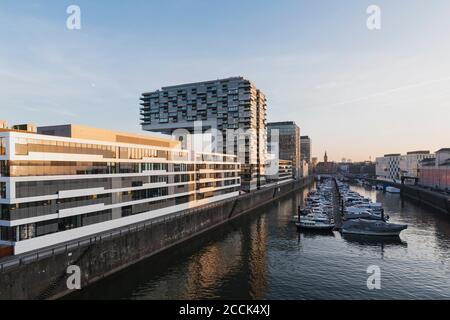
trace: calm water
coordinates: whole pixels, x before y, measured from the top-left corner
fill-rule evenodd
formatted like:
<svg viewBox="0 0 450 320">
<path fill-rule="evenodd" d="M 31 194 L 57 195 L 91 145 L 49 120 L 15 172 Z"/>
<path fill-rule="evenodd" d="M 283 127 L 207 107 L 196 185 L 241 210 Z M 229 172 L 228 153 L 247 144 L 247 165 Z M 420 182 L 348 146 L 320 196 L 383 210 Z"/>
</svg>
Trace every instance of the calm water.
<svg viewBox="0 0 450 320">
<path fill-rule="evenodd" d="M 282 200 L 171 250 L 142 262 L 85 289 L 70 297 L 78 299 L 299 299 L 450 299 L 450 218 L 444 215 L 408 202 L 402 203 L 399 195 L 391 195 L 355 187 L 356 191 L 384 204 L 386 212 L 393 222 L 409 224 L 409 229 L 403 232 L 399 240 L 369 241 L 359 238 L 345 239 L 338 233 L 328 235 L 298 234 L 290 219 L 307 191 Z M 370 291 L 366 287 L 367 268 L 372 265 L 378 265 L 382 272 L 382 290 Z"/>
</svg>

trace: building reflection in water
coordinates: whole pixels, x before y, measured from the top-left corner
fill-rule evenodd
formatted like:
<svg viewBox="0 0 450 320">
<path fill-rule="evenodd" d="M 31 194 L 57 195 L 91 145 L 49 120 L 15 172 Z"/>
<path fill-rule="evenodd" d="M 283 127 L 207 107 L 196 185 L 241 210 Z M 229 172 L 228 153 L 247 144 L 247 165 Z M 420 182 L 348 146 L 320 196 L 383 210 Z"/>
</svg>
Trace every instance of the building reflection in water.
<svg viewBox="0 0 450 320">
<path fill-rule="evenodd" d="M 198 292 L 213 292 L 216 287 L 219 283 L 223 283 L 225 278 L 240 269 L 242 261 L 242 245 L 243 241 L 241 233 L 234 232 L 225 240 L 221 242 L 217 242 L 205 248 L 196 258 L 191 260 L 187 266 L 186 291 L 186 298 L 191 299 L 198 299 Z"/>
<path fill-rule="evenodd" d="M 248 259 L 249 276 L 250 294 L 253 299 L 263 299 L 264 297 L 267 286 L 267 252 L 268 230 L 267 214 L 265 215 L 252 224 L 250 233 L 251 235 Z"/>
</svg>

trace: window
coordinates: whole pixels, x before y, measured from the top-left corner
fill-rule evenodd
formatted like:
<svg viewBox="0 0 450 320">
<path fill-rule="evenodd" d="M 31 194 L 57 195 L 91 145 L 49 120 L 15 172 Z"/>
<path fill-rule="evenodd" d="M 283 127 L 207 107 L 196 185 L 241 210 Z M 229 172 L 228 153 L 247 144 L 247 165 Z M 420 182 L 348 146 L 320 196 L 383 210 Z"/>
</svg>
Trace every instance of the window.
<svg viewBox="0 0 450 320">
<path fill-rule="evenodd" d="M 6 155 L 6 139 L 0 137 L 0 156 L 5 155 Z"/>
<path fill-rule="evenodd" d="M 6 183 L 4 182 L 0 182 L 0 198 L 5 199 L 6 197 Z"/>
<path fill-rule="evenodd" d="M 0 163 L 0 176 L 9 176 L 9 167 L 7 161 L 1 160 Z"/>
</svg>

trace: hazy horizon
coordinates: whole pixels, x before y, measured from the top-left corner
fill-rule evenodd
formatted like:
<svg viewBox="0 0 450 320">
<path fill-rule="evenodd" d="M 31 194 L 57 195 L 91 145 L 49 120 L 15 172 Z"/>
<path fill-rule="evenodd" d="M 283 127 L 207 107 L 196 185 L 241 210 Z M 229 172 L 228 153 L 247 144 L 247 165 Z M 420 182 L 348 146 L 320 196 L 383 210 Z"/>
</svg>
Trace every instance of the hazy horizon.
<svg viewBox="0 0 450 320">
<path fill-rule="evenodd" d="M 139 97 L 141 93 L 156 90 L 164 86 L 236 76 L 242 76 L 254 82 L 268 97 L 268 122 L 295 121 L 301 128 L 301 134 L 310 136 L 313 142 L 313 155 L 321 161 L 326 150 L 331 161 L 339 161 L 344 157 L 353 161 L 368 160 L 387 154 L 421 150 L 435 151 L 450 146 L 450 18 L 450 2 L 444 0 L 426 1 L 348 1 L 341 3 L 322 1 L 240 1 L 176 0 L 132 1 L 125 3 L 112 3 L 104 1 L 36 1 L 30 4 L 7 1 L 0 2 L 0 40 L 4 45 L 0 47 L 0 118 L 12 124 L 30 122 L 40 125 L 75 123 L 124 131 L 139 132 Z M 73 3 L 81 7 L 81 30 L 67 30 L 66 25 L 66 8 Z M 367 7 L 373 3 L 381 7 L 381 30 L 371 31 L 366 28 Z"/>
</svg>

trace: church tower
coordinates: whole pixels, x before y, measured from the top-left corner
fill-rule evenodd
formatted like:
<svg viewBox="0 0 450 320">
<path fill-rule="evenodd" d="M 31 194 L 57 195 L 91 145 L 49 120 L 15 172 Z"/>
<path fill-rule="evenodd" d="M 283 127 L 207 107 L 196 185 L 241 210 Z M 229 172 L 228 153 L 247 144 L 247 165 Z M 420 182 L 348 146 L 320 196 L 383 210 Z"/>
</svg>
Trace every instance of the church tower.
<svg viewBox="0 0 450 320">
<path fill-rule="evenodd" d="M 327 163 L 328 163 L 328 159 L 327 152 L 325 152 L 324 158 L 324 162 Z"/>
</svg>

